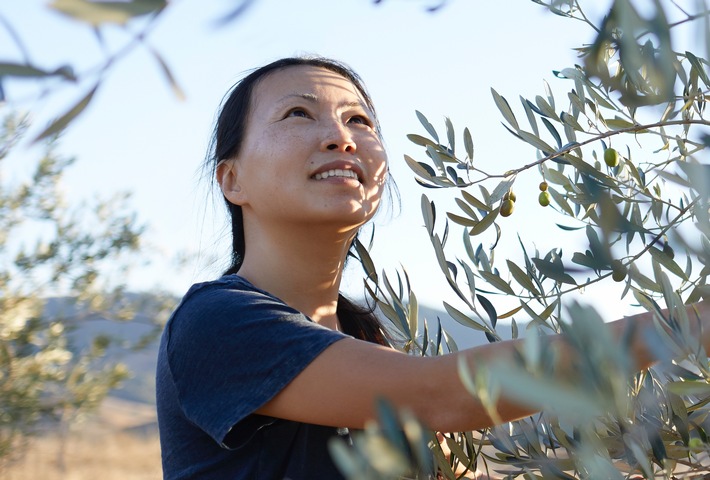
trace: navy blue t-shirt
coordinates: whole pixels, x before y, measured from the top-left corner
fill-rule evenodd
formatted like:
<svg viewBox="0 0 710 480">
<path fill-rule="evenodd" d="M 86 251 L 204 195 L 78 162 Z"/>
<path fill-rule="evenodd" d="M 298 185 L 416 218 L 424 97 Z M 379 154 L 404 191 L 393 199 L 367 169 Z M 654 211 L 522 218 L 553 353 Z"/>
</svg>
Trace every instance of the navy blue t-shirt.
<svg viewBox="0 0 710 480">
<path fill-rule="evenodd" d="M 156 381 L 158 414 L 164 478 L 168 480 L 183 479 L 264 479 L 302 480 L 343 478 L 334 465 L 327 450 L 328 440 L 337 434 L 335 428 L 288 421 L 259 415 L 254 412 L 275 396 L 326 348 L 347 335 L 321 326 L 268 293 L 258 289 L 237 275 L 229 275 L 215 281 L 194 285 L 185 296 L 165 327 L 159 351 Z"/>
</svg>

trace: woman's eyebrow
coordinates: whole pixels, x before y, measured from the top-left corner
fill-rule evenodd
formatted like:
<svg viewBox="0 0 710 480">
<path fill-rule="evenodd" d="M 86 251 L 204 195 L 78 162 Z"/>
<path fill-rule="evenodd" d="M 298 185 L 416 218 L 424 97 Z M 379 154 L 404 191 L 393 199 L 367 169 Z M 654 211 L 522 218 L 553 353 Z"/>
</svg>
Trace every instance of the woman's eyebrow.
<svg viewBox="0 0 710 480">
<path fill-rule="evenodd" d="M 292 93 L 286 95 L 279 99 L 278 103 L 284 103 L 291 99 L 295 98 L 300 99 L 306 100 L 312 103 L 318 103 L 319 99 L 315 94 L 309 93 Z"/>
<path fill-rule="evenodd" d="M 319 103 L 319 98 L 317 95 L 310 93 L 291 93 L 279 99 L 278 103 L 280 104 L 284 103 L 293 98 L 302 99 L 307 101 L 311 103 Z M 362 101 L 354 100 L 351 101 L 346 101 L 342 102 L 337 106 L 340 107 L 353 108 L 358 107 L 370 111 Z"/>
</svg>

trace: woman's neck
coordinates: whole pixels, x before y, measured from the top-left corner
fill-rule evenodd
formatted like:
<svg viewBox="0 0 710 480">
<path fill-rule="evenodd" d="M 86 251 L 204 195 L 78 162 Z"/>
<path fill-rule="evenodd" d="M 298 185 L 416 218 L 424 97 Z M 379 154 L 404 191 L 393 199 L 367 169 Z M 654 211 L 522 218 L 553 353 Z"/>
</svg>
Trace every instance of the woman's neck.
<svg viewBox="0 0 710 480">
<path fill-rule="evenodd" d="M 239 275 L 245 278 L 257 287 L 269 292 L 319 323 L 330 328 L 338 329 L 336 312 L 339 288 L 351 234 L 343 234 L 336 236 L 319 235 L 317 230 L 312 227 L 302 229 L 296 228 L 288 229 L 288 234 L 280 235 L 269 235 L 259 234 L 252 229 L 253 234 L 246 237 L 247 248 L 243 264 L 239 271 Z"/>
</svg>

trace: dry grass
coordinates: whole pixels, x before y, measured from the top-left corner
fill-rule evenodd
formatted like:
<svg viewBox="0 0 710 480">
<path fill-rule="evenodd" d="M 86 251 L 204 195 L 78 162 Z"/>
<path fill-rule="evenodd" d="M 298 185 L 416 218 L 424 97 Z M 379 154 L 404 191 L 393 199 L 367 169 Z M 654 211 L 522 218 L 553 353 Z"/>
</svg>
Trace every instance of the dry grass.
<svg viewBox="0 0 710 480">
<path fill-rule="evenodd" d="M 55 435 L 34 439 L 30 445 L 25 457 L 12 465 L 0 475 L 5 480 L 125 480 L 157 480 L 162 478 L 159 443 L 157 436 L 142 436 L 125 433 L 95 432 L 77 432 L 70 435 L 65 446 L 63 469 L 60 462 L 61 440 Z"/>
<path fill-rule="evenodd" d="M 0 471 L 0 479 L 5 480 L 157 480 L 162 478 L 160 459 L 160 450 L 157 430 L 148 428 L 148 433 L 129 433 L 125 429 L 149 424 L 154 421 L 155 415 L 152 407 L 112 400 L 103 405 L 97 417 L 88 422 L 73 429 L 63 444 L 60 436 L 54 432 L 31 440 L 24 456 Z"/>
</svg>

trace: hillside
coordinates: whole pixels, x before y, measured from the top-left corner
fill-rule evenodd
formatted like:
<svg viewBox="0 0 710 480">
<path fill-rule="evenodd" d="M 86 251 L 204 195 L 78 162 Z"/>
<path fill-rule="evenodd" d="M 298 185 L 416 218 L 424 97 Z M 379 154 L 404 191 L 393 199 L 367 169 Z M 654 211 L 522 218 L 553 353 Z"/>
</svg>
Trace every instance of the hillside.
<svg viewBox="0 0 710 480">
<path fill-rule="evenodd" d="M 135 316 L 134 321 L 117 321 L 90 315 L 85 315 L 75 309 L 70 299 L 50 299 L 46 314 L 65 318 L 71 331 L 70 338 L 74 351 L 80 351 L 89 347 L 92 338 L 101 335 L 111 338 L 105 362 L 124 362 L 132 372 L 132 377 L 105 399 L 97 412 L 72 425 L 70 431 L 50 430 L 30 440 L 25 455 L 13 462 L 2 473 L 2 478 L 9 480 L 27 480 L 41 478 L 48 480 L 79 480 L 101 478 L 108 480 L 130 480 L 157 479 L 161 478 L 160 457 L 154 396 L 155 392 L 154 376 L 160 332 L 153 325 L 152 316 L 157 306 L 151 304 L 150 299 L 142 298 L 145 306 Z M 459 346 L 463 348 L 487 342 L 484 335 L 455 323 L 444 311 L 429 307 L 420 307 L 420 318 L 428 320 L 431 326 L 435 325 L 437 316 Z M 130 348 L 146 338 L 150 339 L 139 349 Z"/>
</svg>

